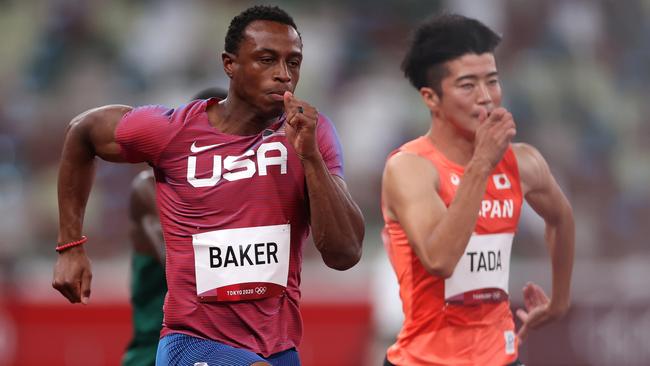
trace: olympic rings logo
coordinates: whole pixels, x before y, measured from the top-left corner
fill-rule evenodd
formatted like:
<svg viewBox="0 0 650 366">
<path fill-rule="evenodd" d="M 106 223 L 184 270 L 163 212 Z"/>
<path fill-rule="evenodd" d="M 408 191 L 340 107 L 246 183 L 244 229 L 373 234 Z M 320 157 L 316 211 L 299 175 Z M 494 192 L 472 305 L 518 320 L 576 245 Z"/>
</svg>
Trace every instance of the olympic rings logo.
<svg viewBox="0 0 650 366">
<path fill-rule="evenodd" d="M 259 295 L 261 295 L 265 293 L 267 289 L 265 286 L 263 287 L 257 287 L 255 288 L 255 292 Z"/>
</svg>

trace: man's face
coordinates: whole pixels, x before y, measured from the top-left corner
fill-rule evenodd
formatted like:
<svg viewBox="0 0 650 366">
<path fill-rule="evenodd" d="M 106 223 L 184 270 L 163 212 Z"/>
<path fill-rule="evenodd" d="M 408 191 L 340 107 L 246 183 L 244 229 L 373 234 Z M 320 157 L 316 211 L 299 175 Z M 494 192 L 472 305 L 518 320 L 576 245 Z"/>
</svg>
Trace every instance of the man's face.
<svg viewBox="0 0 650 366">
<path fill-rule="evenodd" d="M 235 56 L 232 61 L 232 71 L 231 88 L 244 100 L 250 103 L 263 114 L 268 114 L 273 116 L 281 114 L 283 110 L 283 95 L 285 91 L 293 92 L 299 80 L 302 57 L 302 43 L 298 33 L 293 27 L 281 23 L 270 21 L 254 21 L 247 26 L 244 32 L 244 37 Z"/>
<path fill-rule="evenodd" d="M 446 63 L 448 74 L 442 79 L 441 84 L 442 95 L 437 106 L 433 111 L 436 117 L 451 123 L 463 134 L 472 138 L 482 118 L 486 117 L 493 109 L 500 106 L 502 95 L 494 56 L 491 52 L 479 55 L 473 54 L 467 54 Z"/>
</svg>

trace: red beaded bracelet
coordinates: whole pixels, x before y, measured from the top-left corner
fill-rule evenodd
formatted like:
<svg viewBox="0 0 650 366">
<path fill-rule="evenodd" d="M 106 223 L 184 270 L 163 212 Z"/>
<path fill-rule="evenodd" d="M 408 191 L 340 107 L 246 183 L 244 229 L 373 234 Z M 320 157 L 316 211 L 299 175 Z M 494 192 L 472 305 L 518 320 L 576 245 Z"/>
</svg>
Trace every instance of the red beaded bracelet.
<svg viewBox="0 0 650 366">
<path fill-rule="evenodd" d="M 82 238 L 76 241 L 71 242 L 64 244 L 59 245 L 54 249 L 59 253 L 68 248 L 84 244 L 87 240 L 88 240 L 86 236 L 82 236 Z"/>
</svg>

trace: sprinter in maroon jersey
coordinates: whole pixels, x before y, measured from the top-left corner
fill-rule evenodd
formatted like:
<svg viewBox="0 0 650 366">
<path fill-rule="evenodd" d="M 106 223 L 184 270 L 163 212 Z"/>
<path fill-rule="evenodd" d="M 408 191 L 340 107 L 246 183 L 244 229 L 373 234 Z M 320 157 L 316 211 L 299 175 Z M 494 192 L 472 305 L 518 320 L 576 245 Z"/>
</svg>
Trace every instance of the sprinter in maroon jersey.
<svg viewBox="0 0 650 366">
<path fill-rule="evenodd" d="M 59 173 L 60 228 L 57 249 L 59 255 L 54 272 L 53 286 L 72 302 L 87 303 L 90 295 L 91 267 L 83 247 L 82 227 L 84 210 L 93 180 L 95 156 L 114 162 L 147 162 L 154 168 L 158 206 L 166 244 L 166 274 L 168 286 L 157 364 L 189 365 L 204 362 L 210 365 L 300 365 L 296 349 L 300 342 L 302 325 L 299 309 L 302 246 L 311 228 L 316 247 L 329 267 L 344 270 L 354 266 L 361 257 L 364 224 L 362 214 L 350 195 L 344 182 L 341 151 L 333 124 L 312 106 L 294 96 L 302 59 L 302 39 L 291 17 L 278 7 L 257 6 L 248 9 L 233 19 L 229 27 L 222 56 L 224 71 L 230 79 L 227 99 L 198 100 L 177 108 L 158 106 L 133 107 L 113 105 L 90 110 L 73 119 L 66 136 Z"/>
</svg>

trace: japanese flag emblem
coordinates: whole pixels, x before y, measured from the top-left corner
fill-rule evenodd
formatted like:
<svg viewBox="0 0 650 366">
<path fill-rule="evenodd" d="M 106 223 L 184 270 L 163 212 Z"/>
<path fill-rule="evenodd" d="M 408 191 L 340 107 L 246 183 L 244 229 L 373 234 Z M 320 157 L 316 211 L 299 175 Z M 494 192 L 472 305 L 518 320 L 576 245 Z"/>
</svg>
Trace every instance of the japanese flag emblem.
<svg viewBox="0 0 650 366">
<path fill-rule="evenodd" d="M 501 173 L 503 174 L 496 174 L 492 176 L 493 181 L 495 186 L 497 190 L 509 189 L 511 188 L 511 184 L 507 176 L 508 175 Z"/>
</svg>

